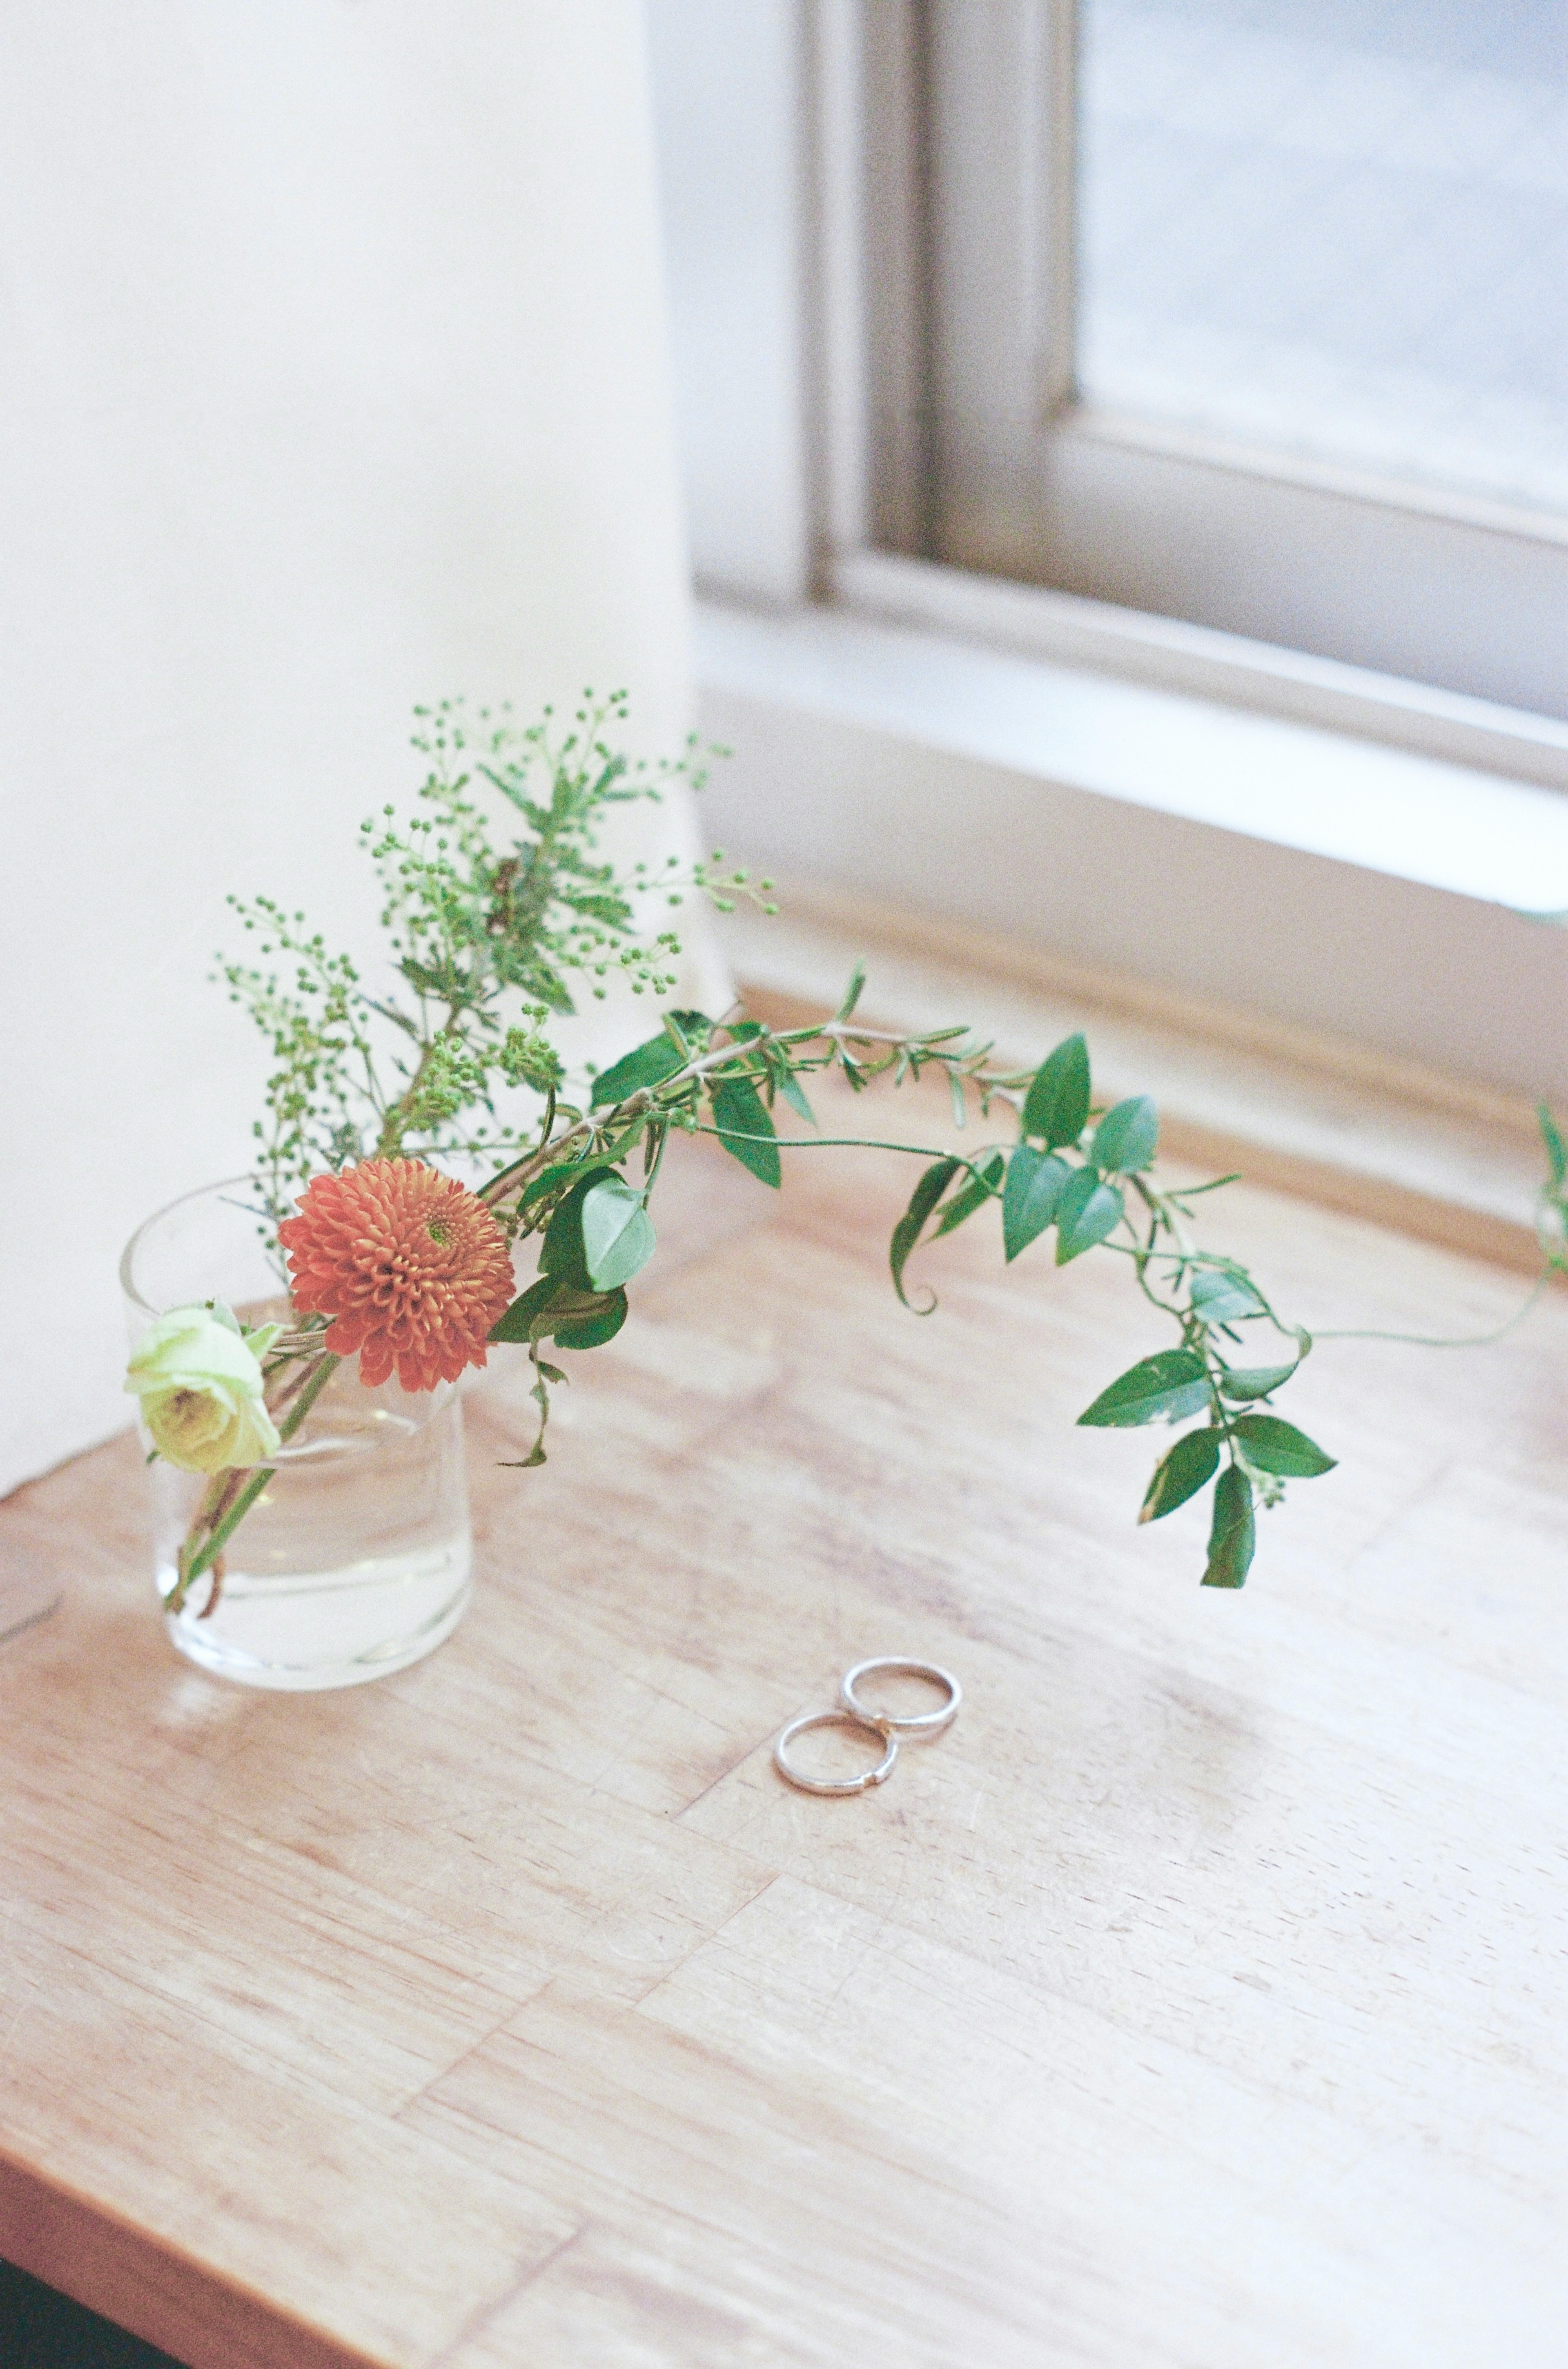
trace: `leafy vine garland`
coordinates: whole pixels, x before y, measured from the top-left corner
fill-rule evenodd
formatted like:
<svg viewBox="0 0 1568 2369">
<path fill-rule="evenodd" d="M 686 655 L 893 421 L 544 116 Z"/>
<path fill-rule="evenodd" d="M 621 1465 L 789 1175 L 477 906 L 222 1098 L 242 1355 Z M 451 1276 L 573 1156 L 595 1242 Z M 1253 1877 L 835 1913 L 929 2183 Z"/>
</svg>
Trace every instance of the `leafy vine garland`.
<svg viewBox="0 0 1568 2369">
<path fill-rule="evenodd" d="M 865 972 L 858 967 L 835 1013 L 807 1026 L 776 1030 L 751 1017 L 668 1010 L 648 1039 L 575 1091 L 550 1031 L 582 990 L 602 996 L 612 972 L 657 998 L 674 987 L 678 933 L 641 923 L 651 904 L 670 910 L 699 892 L 727 910 L 742 896 L 773 911 L 768 883 L 713 861 L 619 871 L 597 853 L 605 810 L 683 777 L 701 785 L 695 742 L 678 764 L 633 766 L 604 737 L 625 718 L 624 698 L 589 695 L 564 732 L 550 714 L 525 732 L 484 711 L 470 725 L 458 703 L 418 713 L 415 745 L 430 761 L 418 816 L 401 828 L 391 806 L 362 831 L 379 878 L 395 986 L 372 995 L 351 961 L 269 899 L 234 904 L 265 955 L 292 962 L 292 974 L 228 962 L 222 975 L 269 1038 L 276 1061 L 257 1134 L 261 1226 L 273 1236 L 314 1176 L 390 1158 L 500 1164 L 477 1189 L 512 1247 L 538 1237 L 538 1275 L 496 1322 L 488 1339 L 527 1347 L 539 1430 L 521 1470 L 543 1463 L 551 1390 L 567 1377 L 546 1352 L 584 1352 L 612 1340 L 628 1318 L 627 1289 L 656 1252 L 650 1207 L 672 1130 L 713 1136 L 766 1187 L 782 1185 L 784 1153 L 847 1143 L 926 1162 L 890 1241 L 891 1282 L 902 1304 L 928 1315 L 905 1289 L 911 1254 L 997 1205 L 1006 1263 L 1052 1234 L 1059 1266 L 1096 1249 L 1118 1255 L 1178 1337 L 1111 1381 L 1078 1419 L 1090 1428 L 1187 1424 L 1156 1462 L 1139 1518 L 1155 1521 L 1214 1484 L 1204 1585 L 1240 1588 L 1254 1558 L 1256 1505 L 1278 1503 L 1288 1482 L 1327 1474 L 1335 1460 L 1274 1407 L 1313 1345 L 1307 1331 L 1280 1315 L 1242 1262 L 1197 1244 L 1193 1202 L 1234 1179 L 1172 1191 L 1153 1181 L 1159 1116 L 1145 1094 L 1095 1109 L 1086 1041 L 1073 1034 L 1030 1070 L 1002 1070 L 963 1025 L 909 1035 L 869 1028 L 857 1016 Z M 956 1123 L 1006 1114 L 1008 1136 L 963 1153 L 900 1139 L 817 1133 L 806 1083 L 834 1071 L 857 1092 L 944 1074 Z M 184 1545 L 171 1609 L 208 1574 L 212 1609 L 232 1534 L 273 1474 L 265 1467 L 214 1475 Z M 304 1309 L 262 1359 L 267 1405 L 288 1439 L 337 1366 L 320 1315 Z M 1541 1279 L 1568 1262 L 1568 1149 L 1545 1106 L 1539 1115 L 1550 1172 L 1540 1197 Z M 505 842 L 496 837 L 495 799 L 524 828 Z M 502 1115 L 503 1090 L 529 1095 L 521 1122 Z M 809 1133 L 780 1136 L 773 1120 L 782 1104 Z"/>
</svg>

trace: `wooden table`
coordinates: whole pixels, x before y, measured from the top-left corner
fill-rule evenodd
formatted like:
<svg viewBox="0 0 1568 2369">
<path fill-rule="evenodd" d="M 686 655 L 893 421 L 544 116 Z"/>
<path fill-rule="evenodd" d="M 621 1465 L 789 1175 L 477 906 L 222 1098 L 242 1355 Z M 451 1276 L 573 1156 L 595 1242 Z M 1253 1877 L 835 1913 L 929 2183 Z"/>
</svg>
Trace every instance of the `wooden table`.
<svg viewBox="0 0 1568 2369">
<path fill-rule="evenodd" d="M 727 2369 L 894 2361 L 920 2369 L 1543 2363 L 1568 2359 L 1565 1698 L 1568 1683 L 1568 1302 L 1554 1298 L 1509 1345 L 1463 1356 L 1367 1343 L 1322 1346 L 1292 1390 L 1292 1413 L 1345 1460 L 1263 1521 L 1259 1566 L 1239 1597 L 1197 1588 L 1203 1514 L 1133 1527 L 1158 1434 L 1074 1434 L 1070 1420 L 1108 1378 L 1164 1338 L 1108 1257 L 1057 1272 L 1038 1251 L 1007 1271 L 976 1228 L 923 1260 L 944 1306 L 918 1322 L 889 1294 L 886 1231 L 911 1176 L 864 1155 L 801 1154 L 781 1201 L 721 1155 L 684 1145 L 679 1219 L 614 1347 L 575 1360 L 543 1473 L 496 1471 L 526 1425 L 517 1377 L 470 1409 L 482 1584 L 464 1628 L 425 1665 L 356 1691 L 290 1700 L 223 1687 L 173 1656 L 149 1600 L 134 1450 L 121 1440 L 22 1492 L 0 1510 L 0 1546 L 64 1568 L 61 1611 L 0 1651 L 6 1782 L 0 1933 L 0 2252 L 204 2369 Z M 1307 1322 L 1482 1326 L 1508 1310 L 1517 1279 L 1298 1202 L 1237 1188 L 1213 1218 Z M 769 1761 L 774 1731 L 874 1652 L 934 1656 L 968 1689 L 958 1724 L 869 1796 L 818 1800 L 785 1789 Z"/>
</svg>

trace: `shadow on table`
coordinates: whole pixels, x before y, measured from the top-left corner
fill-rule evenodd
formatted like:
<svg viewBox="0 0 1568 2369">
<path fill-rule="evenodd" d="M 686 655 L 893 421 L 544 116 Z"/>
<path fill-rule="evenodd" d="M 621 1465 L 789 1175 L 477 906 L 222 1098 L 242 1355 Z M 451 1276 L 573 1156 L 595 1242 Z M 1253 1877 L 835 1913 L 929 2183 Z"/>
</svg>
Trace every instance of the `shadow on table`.
<svg viewBox="0 0 1568 2369">
<path fill-rule="evenodd" d="M 9 2264 L 0 2260 L 0 2361 L 6 2369 L 181 2369 L 180 2363 Z"/>
</svg>

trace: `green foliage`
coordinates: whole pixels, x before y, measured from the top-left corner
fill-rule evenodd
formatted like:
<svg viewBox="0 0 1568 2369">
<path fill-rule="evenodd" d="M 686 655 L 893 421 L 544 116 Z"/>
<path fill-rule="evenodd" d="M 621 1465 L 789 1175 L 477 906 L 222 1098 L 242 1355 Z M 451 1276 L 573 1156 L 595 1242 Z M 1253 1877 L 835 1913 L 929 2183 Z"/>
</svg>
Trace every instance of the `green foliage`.
<svg viewBox="0 0 1568 2369">
<path fill-rule="evenodd" d="M 1091 1088 L 1089 1057 L 1084 1037 L 1079 1033 L 1061 1042 L 1041 1064 L 1029 1085 L 1023 1109 L 1023 1135 L 1041 1141 L 1047 1150 L 1076 1145 L 1089 1117 Z"/>
<path fill-rule="evenodd" d="M 1538 1119 L 1550 1171 L 1537 1200 L 1537 1230 L 1547 1268 L 1568 1272 L 1568 1147 L 1547 1104 L 1543 1101 L 1538 1104 Z"/>
<path fill-rule="evenodd" d="M 1153 1162 L 1159 1133 L 1158 1116 L 1152 1099 L 1145 1095 L 1124 1100 L 1108 1112 L 1094 1130 L 1091 1157 L 1103 1176 L 1147 1170 Z"/>
<path fill-rule="evenodd" d="M 991 1147 L 974 1165 L 963 1188 L 941 1207 L 935 1230 L 937 1237 L 950 1233 L 994 1197 L 1008 1165 L 1006 1153 L 999 1147 Z"/>
<path fill-rule="evenodd" d="M 625 1100 L 639 1090 L 659 1084 L 681 1069 L 690 1058 L 689 1048 L 668 1028 L 634 1049 L 595 1078 L 590 1099 L 590 1108 L 612 1105 Z M 713 1024 L 702 1014 L 688 1013 L 670 1015 L 678 1024 L 684 1024 L 704 1042 Z"/>
<path fill-rule="evenodd" d="M 624 1288 L 596 1296 L 600 1303 L 593 1308 L 567 1312 L 555 1328 L 556 1344 L 563 1348 L 584 1350 L 605 1345 L 622 1329 L 628 1313 L 628 1300 Z"/>
<path fill-rule="evenodd" d="M 647 917 L 698 888 L 723 905 L 769 890 L 716 853 L 702 865 L 618 873 L 597 853 L 605 810 L 692 769 L 631 767 L 604 739 L 623 704 L 586 702 L 564 735 L 548 717 L 527 731 L 448 705 L 424 715 L 417 743 L 429 765 L 414 819 L 399 824 L 391 808 L 363 830 L 381 887 L 394 986 L 372 996 L 351 961 L 266 898 L 238 910 L 273 970 L 228 965 L 223 976 L 266 1033 L 274 1056 L 258 1153 L 273 1219 L 312 1174 L 371 1156 L 487 1155 L 499 1163 L 482 1191 L 512 1243 L 537 1239 L 538 1272 L 489 1335 L 527 1350 L 540 1420 L 525 1465 L 543 1463 L 551 1390 L 567 1378 L 542 1352 L 603 1346 L 628 1320 L 628 1288 L 657 1252 L 650 1206 L 672 1131 L 707 1134 L 771 1188 L 781 1185 L 784 1155 L 837 1142 L 919 1157 L 923 1166 L 888 1245 L 897 1298 L 921 1315 L 936 1306 L 907 1296 L 908 1262 L 995 1201 L 1008 1265 L 1055 1227 L 1057 1266 L 1100 1249 L 1125 1261 L 1142 1296 L 1177 1337 L 1112 1380 L 1078 1420 L 1098 1430 L 1199 1421 L 1164 1449 L 1145 1493 L 1139 1521 L 1161 1521 L 1215 1484 L 1204 1585 L 1240 1588 L 1254 1557 L 1256 1505 L 1275 1505 L 1289 1482 L 1327 1474 L 1334 1459 L 1271 1407 L 1313 1345 L 1308 1333 L 1282 1320 L 1245 1266 L 1193 1241 L 1193 1200 L 1230 1181 L 1168 1191 L 1153 1181 L 1159 1119 L 1150 1097 L 1134 1094 L 1093 1119 L 1090 1060 L 1082 1035 L 1070 1036 L 1032 1070 L 1007 1070 L 961 1026 L 903 1035 L 860 1021 L 865 967 L 858 963 L 830 1019 L 776 1030 L 753 1018 L 666 1011 L 658 1031 L 596 1076 L 573 1085 L 551 1034 L 554 1022 L 617 973 L 637 992 L 661 998 L 673 986 L 677 937 Z M 855 1092 L 914 1082 L 934 1070 L 946 1080 L 956 1127 L 1004 1115 L 1002 1136 L 971 1150 L 818 1132 L 805 1082 L 831 1073 Z M 1539 1217 L 1548 1266 L 1568 1267 L 1568 1146 L 1546 1106 L 1539 1115 L 1548 1167 Z M 217 1530 L 194 1545 L 184 1584 L 217 1563 Z M 530 1097 L 520 1119 L 498 1107 L 501 1092 Z"/>
<path fill-rule="evenodd" d="M 1092 1166 L 1085 1165 L 1074 1171 L 1062 1191 L 1057 1211 L 1057 1265 L 1066 1264 L 1105 1240 L 1123 1221 L 1126 1202 L 1119 1188 L 1104 1183 Z"/>
<path fill-rule="evenodd" d="M 905 1293 L 903 1278 L 905 1266 L 927 1220 L 959 1170 L 960 1162 L 948 1158 L 938 1161 L 922 1174 L 913 1192 L 906 1213 L 894 1227 L 890 1247 L 890 1265 L 895 1289 L 900 1301 L 919 1314 L 929 1314 L 937 1305 L 933 1295 L 923 1309 L 915 1309 Z"/>
<path fill-rule="evenodd" d="M 585 1264 L 593 1289 L 603 1293 L 626 1285 L 647 1263 L 656 1249 L 656 1235 L 642 1195 L 616 1175 L 601 1179 L 584 1197 L 580 1209 Z"/>
<path fill-rule="evenodd" d="M 1252 1485 L 1246 1474 L 1233 1463 L 1221 1471 L 1217 1486 L 1208 1546 L 1208 1556 L 1201 1585 L 1238 1589 L 1243 1585 L 1255 1551 L 1255 1524 Z"/>
<path fill-rule="evenodd" d="M 776 1189 L 782 1184 L 782 1170 L 773 1121 L 749 1077 L 732 1074 L 715 1082 L 709 1091 L 715 1127 L 727 1150 L 763 1183 Z"/>
<path fill-rule="evenodd" d="M 1095 1427 L 1135 1427 L 1157 1421 L 1176 1422 L 1207 1406 L 1211 1396 L 1210 1378 L 1204 1358 L 1193 1348 L 1181 1348 L 1157 1352 L 1120 1375 L 1078 1418 L 1078 1425 Z"/>
<path fill-rule="evenodd" d="M 1008 1160 L 1002 1207 L 1004 1257 L 1010 1264 L 1055 1220 L 1065 1188 L 1075 1173 L 1064 1161 L 1024 1141 L 1014 1147 Z"/>
<path fill-rule="evenodd" d="M 1280 1417 L 1265 1413 L 1247 1413 L 1237 1418 L 1232 1430 L 1248 1463 L 1260 1471 L 1283 1478 L 1318 1477 L 1335 1468 L 1336 1461 L 1295 1426 Z"/>
<path fill-rule="evenodd" d="M 1266 1398 L 1292 1378 L 1299 1360 L 1262 1368 L 1221 1369 L 1218 1377 L 1218 1386 L 1222 1397 L 1230 1402 L 1243 1403 Z"/>
<path fill-rule="evenodd" d="M 1189 1288 L 1192 1305 L 1209 1325 L 1230 1325 L 1238 1320 L 1256 1317 L 1264 1313 L 1264 1302 L 1248 1279 L 1232 1268 L 1202 1267 L 1192 1275 Z"/>
<path fill-rule="evenodd" d="M 1181 1436 L 1157 1465 L 1139 1515 L 1139 1524 L 1164 1517 L 1207 1485 L 1218 1468 L 1224 1435 L 1216 1428 L 1203 1428 Z"/>
</svg>

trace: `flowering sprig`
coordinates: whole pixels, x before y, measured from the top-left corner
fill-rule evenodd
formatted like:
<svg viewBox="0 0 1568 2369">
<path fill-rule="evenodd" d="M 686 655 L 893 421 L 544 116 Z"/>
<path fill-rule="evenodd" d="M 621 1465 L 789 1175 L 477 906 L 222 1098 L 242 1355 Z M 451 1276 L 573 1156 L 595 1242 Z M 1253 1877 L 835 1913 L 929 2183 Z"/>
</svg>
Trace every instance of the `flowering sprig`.
<svg viewBox="0 0 1568 2369">
<path fill-rule="evenodd" d="M 271 897 L 228 900 L 273 967 L 219 958 L 232 999 L 248 1010 L 272 1046 L 266 1113 L 254 1127 L 268 1220 L 274 1230 L 313 1175 L 369 1158 L 486 1156 L 521 1143 L 530 1130 L 498 1109 L 498 1095 L 521 1086 L 545 1096 L 564 1085 L 563 1063 L 546 1031 L 551 1019 L 573 1013 L 578 997 L 604 998 L 614 975 L 638 995 L 664 996 L 673 987 L 680 940 L 668 917 L 695 889 L 727 903 L 738 894 L 763 903 L 766 886 L 712 863 L 614 865 L 598 854 L 599 832 L 611 808 L 658 798 L 672 781 L 704 781 L 695 738 L 678 761 L 649 763 L 615 753 L 604 735 L 625 717 L 624 694 L 585 701 L 564 729 L 551 713 L 521 731 L 504 712 L 466 717 L 461 702 L 418 712 L 413 744 L 429 763 L 413 818 L 401 821 L 393 804 L 362 824 L 360 836 L 376 873 L 394 978 L 384 991 L 372 992 L 353 960 Z"/>
</svg>

